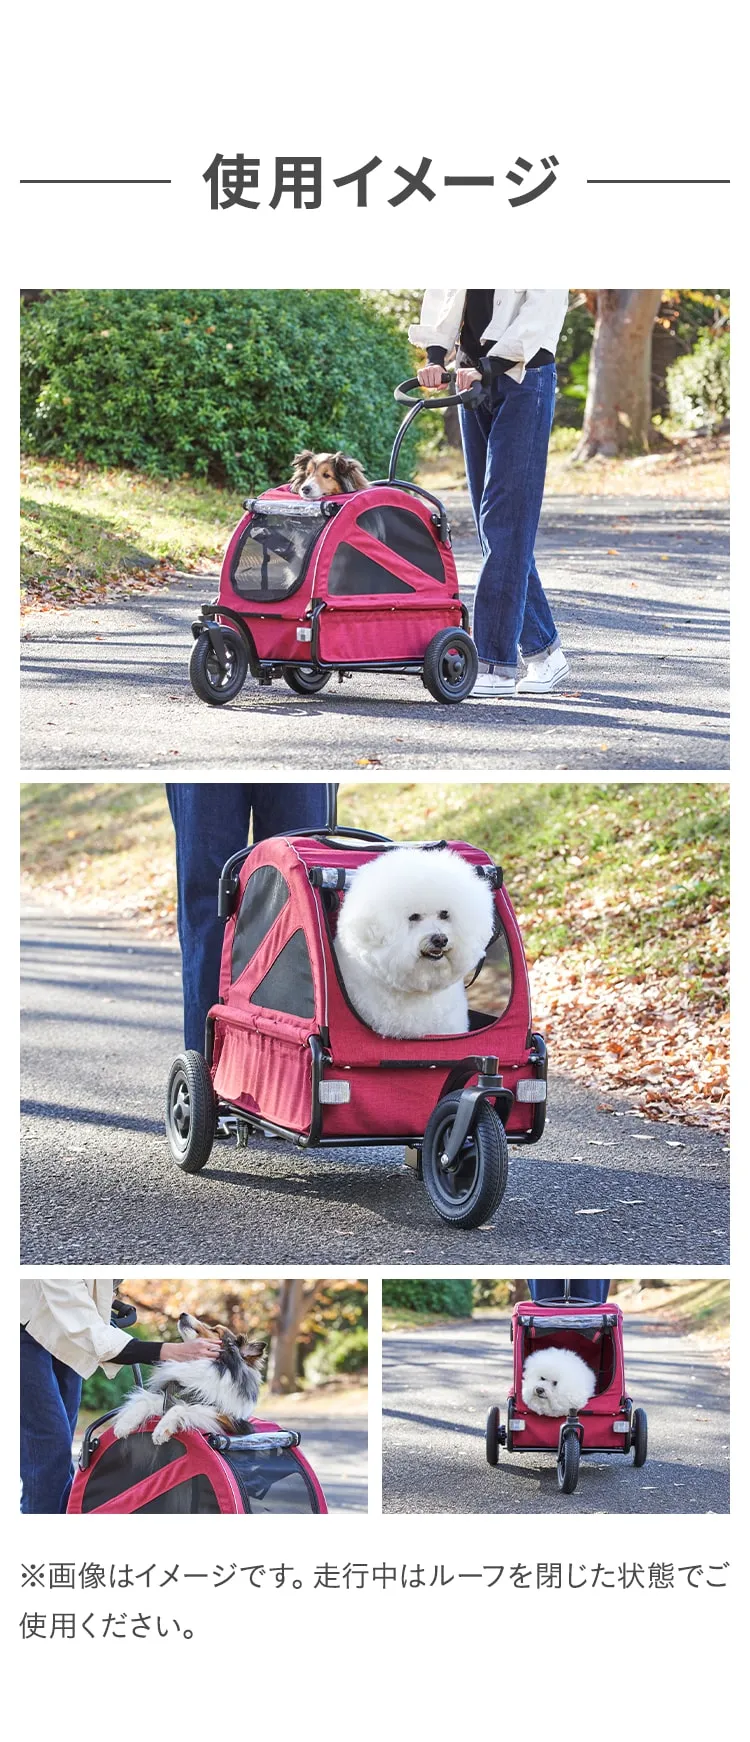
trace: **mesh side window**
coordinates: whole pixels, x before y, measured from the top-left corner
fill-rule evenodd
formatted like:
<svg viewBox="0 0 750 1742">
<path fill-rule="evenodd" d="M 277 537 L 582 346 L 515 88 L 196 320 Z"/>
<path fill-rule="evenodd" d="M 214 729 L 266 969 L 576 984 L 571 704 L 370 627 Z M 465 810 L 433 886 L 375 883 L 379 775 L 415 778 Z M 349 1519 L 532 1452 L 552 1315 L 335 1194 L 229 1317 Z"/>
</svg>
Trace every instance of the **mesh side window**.
<svg viewBox="0 0 750 1742">
<path fill-rule="evenodd" d="M 444 582 L 445 576 L 441 555 L 430 530 L 416 513 L 406 508 L 389 507 L 368 509 L 359 516 L 357 522 L 368 534 L 384 543 L 401 558 L 417 567 L 437 581 Z"/>
<path fill-rule="evenodd" d="M 469 989 L 468 998 L 473 1011 L 500 1018 L 509 1006 L 512 990 L 512 971 L 510 949 L 505 929 L 498 920 L 500 930 L 487 948 L 485 963 L 477 980 Z"/>
<path fill-rule="evenodd" d="M 262 866 L 249 877 L 244 890 L 236 923 L 232 948 L 231 976 L 233 983 L 250 961 L 273 923 L 289 899 L 289 887 L 280 872 L 273 866 Z"/>
<path fill-rule="evenodd" d="M 158 1470 L 186 1455 L 185 1448 L 180 1442 L 172 1440 L 160 1447 L 154 1445 L 150 1433 L 133 1435 L 123 1440 L 116 1441 L 104 1451 L 89 1473 L 82 1500 L 82 1512 L 89 1512 L 125 1493 L 135 1484 L 154 1474 Z"/>
<path fill-rule="evenodd" d="M 253 992 L 250 1001 L 256 1005 L 289 1013 L 304 1018 L 313 1018 L 315 1014 L 314 989 L 311 964 L 304 932 L 300 927 L 290 938 L 260 983 Z"/>
<path fill-rule="evenodd" d="M 303 1467 L 290 1451 L 283 1447 L 261 1453 L 247 1451 L 225 1454 L 242 1493 L 246 1513 L 311 1513 L 319 1510 L 317 1497 Z"/>
<path fill-rule="evenodd" d="M 391 573 L 365 554 L 344 541 L 338 546 L 330 568 L 327 583 L 327 590 L 330 596 L 341 595 L 413 593 L 415 588 Z"/>
<path fill-rule="evenodd" d="M 255 512 L 235 553 L 231 575 L 233 589 L 243 598 L 269 602 L 282 599 L 294 591 L 301 581 L 310 552 L 325 523 L 322 515 L 312 519 L 300 516 Z"/>
</svg>

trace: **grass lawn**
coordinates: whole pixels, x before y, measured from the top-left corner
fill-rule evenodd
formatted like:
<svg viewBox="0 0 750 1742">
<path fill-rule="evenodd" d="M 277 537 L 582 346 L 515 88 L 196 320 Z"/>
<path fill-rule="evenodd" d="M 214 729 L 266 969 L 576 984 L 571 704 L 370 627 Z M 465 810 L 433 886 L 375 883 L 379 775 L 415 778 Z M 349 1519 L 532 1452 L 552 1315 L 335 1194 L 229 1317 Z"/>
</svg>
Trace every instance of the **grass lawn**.
<svg viewBox="0 0 750 1742">
<path fill-rule="evenodd" d="M 546 1034 L 556 1064 L 603 1092 L 628 1091 L 631 1104 L 651 1119 L 683 1119 L 725 1130 L 728 1113 L 728 788 L 722 783 L 502 784 L 372 782 L 343 785 L 339 800 L 340 820 L 400 839 L 465 838 L 487 849 L 503 869 L 521 923 L 531 974 L 534 1020 Z M 72 912 L 98 911 L 139 921 L 157 935 L 174 936 L 175 897 L 172 832 L 163 789 L 153 784 L 24 784 L 21 795 L 23 889 L 27 900 Z"/>
<path fill-rule="evenodd" d="M 22 609 L 49 609 L 96 601 L 118 589 L 129 593 L 151 589 L 176 570 L 216 566 L 241 509 L 240 495 L 188 477 L 169 482 L 126 470 L 103 471 L 92 466 L 26 458 L 21 469 L 21 569 Z M 729 438 L 685 438 L 667 451 L 629 460 L 596 461 L 582 468 L 570 463 L 577 431 L 554 430 L 546 486 L 547 495 L 644 495 L 671 498 L 688 496 L 709 499 L 727 497 L 729 490 Z M 417 477 L 426 487 L 440 491 L 465 487 L 462 454 L 453 448 L 425 461 Z"/>
<path fill-rule="evenodd" d="M 96 600 L 119 584 L 130 592 L 154 586 L 173 569 L 191 569 L 217 563 L 242 506 L 237 495 L 190 478 L 171 481 L 148 478 L 130 470 L 102 471 L 90 466 L 26 459 L 21 470 L 21 571 L 22 601 L 26 609 L 50 608 Z"/>
</svg>

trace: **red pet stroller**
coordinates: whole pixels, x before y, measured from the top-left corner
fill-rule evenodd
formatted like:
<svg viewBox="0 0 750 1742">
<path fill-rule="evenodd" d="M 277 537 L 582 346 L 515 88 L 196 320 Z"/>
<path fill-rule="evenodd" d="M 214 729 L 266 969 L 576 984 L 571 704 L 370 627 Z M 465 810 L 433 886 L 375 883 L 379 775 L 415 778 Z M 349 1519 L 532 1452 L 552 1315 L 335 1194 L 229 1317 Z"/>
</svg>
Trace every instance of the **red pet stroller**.
<svg viewBox="0 0 750 1742">
<path fill-rule="evenodd" d="M 605 1452 L 632 1454 L 636 1469 L 646 1463 L 648 1443 L 647 1417 L 643 1408 L 634 1408 L 625 1386 L 622 1311 L 614 1304 L 575 1303 L 568 1287 L 560 1303 L 520 1303 L 513 1310 L 510 1335 L 513 1348 L 513 1380 L 504 1424 L 498 1405 L 489 1409 L 486 1432 L 486 1454 L 489 1465 L 497 1466 L 500 1446 L 509 1452 L 556 1452 L 558 1484 L 563 1493 L 572 1494 L 577 1487 L 581 1455 Z M 573 1350 L 596 1374 L 596 1389 L 585 1407 L 561 1418 L 539 1415 L 528 1408 L 521 1395 L 525 1360 L 535 1351 L 554 1347 Z"/>
<path fill-rule="evenodd" d="M 192 626 L 191 682 L 199 699 L 218 706 L 239 695 L 249 669 L 263 686 L 280 676 L 297 695 L 316 695 L 337 672 L 341 681 L 355 670 L 420 673 L 428 690 L 439 703 L 459 702 L 471 693 L 479 666 L 465 605 L 461 602 L 446 513 L 440 501 L 423 488 L 396 478 L 397 459 L 406 430 L 422 409 L 474 403 L 485 394 L 480 382 L 463 394 L 416 401 L 406 391 L 419 385 L 415 377 L 396 388 L 396 400 L 411 407 L 398 432 L 392 450 L 388 478 L 357 492 L 311 501 L 293 493 L 288 486 L 274 488 L 244 504 L 246 512 L 230 539 L 222 565 L 219 594 Z"/>
<path fill-rule="evenodd" d="M 215 1137 L 233 1135 L 244 1146 L 252 1132 L 284 1137 L 301 1150 L 316 1146 L 403 1145 L 438 1214 L 452 1225 L 470 1228 L 484 1222 L 500 1202 L 507 1182 L 508 1142 L 536 1143 L 545 1126 L 547 1055 L 543 1037 L 532 1032 L 529 985 L 519 926 L 499 870 L 484 852 L 462 842 L 444 843 L 463 856 L 494 889 L 496 931 L 483 963 L 490 996 L 475 995 L 468 1033 L 404 1041 L 380 1037 L 359 1018 L 347 999 L 333 947 L 339 905 L 354 869 L 377 854 L 400 850 L 387 839 L 361 831 L 337 827 L 276 837 L 230 858 L 220 879 L 219 912 L 227 919 L 218 1002 L 208 1014 L 205 1054 L 185 1052 L 174 1061 L 167 1091 L 166 1126 L 172 1157 L 185 1172 L 196 1173 L 208 1162 Z"/>
<path fill-rule="evenodd" d="M 105 1426 L 118 1413 L 114 1408 L 91 1423 L 86 1430 L 66 1512 L 80 1514 L 172 1513 L 189 1514 L 324 1514 L 328 1511 L 321 1486 L 308 1462 L 299 1451 L 300 1433 L 263 1421 L 244 1422 L 237 1434 L 208 1434 L 193 1430 L 178 1433 L 162 1446 L 155 1446 L 151 1437 L 154 1422 L 122 1440 L 115 1439 L 113 1429 Z M 136 1310 L 116 1301 L 113 1319 L 121 1329 L 135 1322 Z M 133 1368 L 136 1385 L 142 1385 L 140 1368 Z"/>
</svg>

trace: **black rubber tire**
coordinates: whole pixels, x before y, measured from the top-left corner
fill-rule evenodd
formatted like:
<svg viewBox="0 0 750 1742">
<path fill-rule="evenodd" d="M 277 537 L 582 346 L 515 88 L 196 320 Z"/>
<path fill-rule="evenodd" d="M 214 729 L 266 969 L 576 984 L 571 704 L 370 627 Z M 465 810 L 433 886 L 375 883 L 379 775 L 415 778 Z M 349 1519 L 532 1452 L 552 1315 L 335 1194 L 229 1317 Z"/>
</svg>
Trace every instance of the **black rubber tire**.
<svg viewBox="0 0 750 1742">
<path fill-rule="evenodd" d="M 235 699 L 243 687 L 248 671 L 248 657 L 246 648 L 239 631 L 223 627 L 222 632 L 229 662 L 226 674 L 222 674 L 207 631 L 201 631 L 194 643 L 189 661 L 189 676 L 194 691 L 201 700 L 213 706 L 225 705 Z"/>
<path fill-rule="evenodd" d="M 284 681 L 298 695 L 311 695 L 322 691 L 330 681 L 333 673 L 329 672 L 317 672 L 312 668 L 285 668 L 283 674 Z"/>
<path fill-rule="evenodd" d="M 646 1411 L 638 1407 L 633 1414 L 631 1430 L 631 1441 L 633 1452 L 633 1464 L 635 1468 L 641 1468 L 646 1463 L 648 1451 L 648 1427 Z"/>
<path fill-rule="evenodd" d="M 488 1464 L 494 1467 L 498 1465 L 499 1451 L 499 1420 L 500 1412 L 498 1406 L 493 1406 L 488 1413 L 486 1427 L 486 1456 Z"/>
<path fill-rule="evenodd" d="M 425 685 L 437 702 L 448 704 L 461 702 L 472 692 L 478 672 L 478 657 L 476 647 L 470 635 L 463 629 L 453 630 L 449 629 L 437 633 L 428 645 L 424 658 L 422 677 Z"/>
<path fill-rule="evenodd" d="M 487 1221 L 499 1205 L 507 1185 L 508 1167 L 508 1147 L 504 1129 L 493 1108 L 485 1100 L 480 1104 L 473 1132 L 465 1144 L 454 1169 L 447 1171 L 442 1168 L 439 1159 L 449 1132 L 452 1127 L 462 1092 L 457 1091 L 441 1098 L 429 1119 L 424 1137 L 422 1152 L 423 1181 L 428 1197 L 441 1219 L 457 1227 L 474 1228 Z"/>
<path fill-rule="evenodd" d="M 580 1444 L 576 1433 L 566 1433 L 563 1438 L 557 1465 L 558 1487 L 563 1494 L 570 1495 L 575 1491 L 578 1483 L 580 1463 Z"/>
<path fill-rule="evenodd" d="M 165 1119 L 167 1138 L 173 1159 L 185 1173 L 197 1173 L 204 1167 L 210 1156 L 214 1140 L 216 1121 L 215 1099 L 210 1072 L 204 1056 L 197 1051 L 191 1050 L 178 1055 L 171 1068 L 167 1090 Z"/>
</svg>

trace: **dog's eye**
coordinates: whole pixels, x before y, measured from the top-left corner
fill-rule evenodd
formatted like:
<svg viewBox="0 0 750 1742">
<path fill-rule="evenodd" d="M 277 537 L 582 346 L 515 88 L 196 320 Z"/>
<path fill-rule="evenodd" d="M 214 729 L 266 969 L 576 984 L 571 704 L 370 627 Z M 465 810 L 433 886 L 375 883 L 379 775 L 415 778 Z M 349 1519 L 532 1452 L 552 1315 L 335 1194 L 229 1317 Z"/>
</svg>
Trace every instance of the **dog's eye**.
<svg viewBox="0 0 750 1742">
<path fill-rule="evenodd" d="M 553 1380 L 552 1383 L 554 1387 L 556 1387 L 558 1382 L 556 1381 L 558 1380 Z"/>
<path fill-rule="evenodd" d="M 441 921 L 450 921 L 450 913 L 446 910 L 442 910 L 444 911 L 439 912 L 438 917 Z"/>
<path fill-rule="evenodd" d="M 420 921 L 422 917 L 420 913 L 414 913 L 409 916 L 409 923 L 415 923 Z"/>
</svg>

